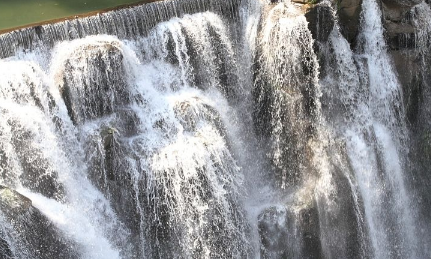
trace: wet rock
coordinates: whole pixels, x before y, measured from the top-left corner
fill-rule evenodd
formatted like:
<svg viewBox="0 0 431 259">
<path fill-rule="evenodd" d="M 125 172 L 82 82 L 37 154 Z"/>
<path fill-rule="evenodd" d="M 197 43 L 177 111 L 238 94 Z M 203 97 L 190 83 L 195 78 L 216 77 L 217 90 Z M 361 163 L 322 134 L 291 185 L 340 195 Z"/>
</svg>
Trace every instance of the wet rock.
<svg viewBox="0 0 431 259">
<path fill-rule="evenodd" d="M 388 38 L 388 46 L 393 50 L 408 49 L 412 49 L 416 48 L 416 38 L 414 33 L 410 33 L 391 33 Z"/>
<path fill-rule="evenodd" d="M 385 5 L 390 6 L 394 8 L 401 7 L 406 8 L 413 7 L 413 6 L 418 4 L 422 2 L 424 0 L 382 0 L 382 1 Z"/>
<path fill-rule="evenodd" d="M 411 22 L 411 12 L 410 7 L 402 7 L 396 6 L 392 4 L 382 3 L 383 19 L 383 24 L 386 30 L 386 37 L 388 46 L 391 50 L 395 50 L 414 49 L 416 46 L 415 28 Z"/>
<path fill-rule="evenodd" d="M 187 78 L 190 85 L 200 89 L 209 89 L 215 86 L 229 101 L 235 102 L 237 97 L 241 94 L 238 93 L 239 85 L 238 71 L 236 66 L 233 62 L 236 58 L 230 49 L 231 48 L 230 43 L 226 42 L 222 33 L 215 27 L 209 24 L 204 28 L 208 35 L 204 37 L 209 37 L 210 51 L 206 47 L 202 48 L 197 46 L 195 43 L 200 41 L 200 34 L 193 33 L 187 29 L 182 27 L 185 46 L 176 46 L 176 48 L 185 48 L 187 50 L 188 62 L 190 66 L 188 69 L 194 73 L 188 73 Z"/>
<path fill-rule="evenodd" d="M 44 259 L 45 258 L 76 258 L 80 256 L 76 249 L 78 245 L 64 237 L 54 225 L 37 209 L 33 207 L 30 199 L 11 189 L 4 186 L 0 186 L 0 214 L 10 227 L 8 234 L 14 239 L 15 249 L 20 250 L 28 250 L 26 251 L 16 251 L 17 254 L 23 253 L 32 258 Z"/>
<path fill-rule="evenodd" d="M 429 46 L 431 41 L 430 30 L 428 23 L 430 19 L 429 7 L 424 3 L 417 6 L 412 10 L 417 40 L 417 48 L 408 50 L 392 51 L 392 55 L 396 58 L 397 69 L 402 83 L 404 97 L 404 101 L 411 134 L 409 145 L 410 145 L 410 152 L 409 156 L 411 163 L 411 171 L 412 177 L 408 177 L 407 181 L 410 187 L 413 191 L 418 205 L 420 216 L 425 220 L 421 228 L 426 229 L 430 228 L 431 217 L 429 211 L 431 204 L 431 196 L 429 190 L 429 183 L 431 180 L 429 172 L 431 165 L 431 111 L 430 107 L 431 101 L 431 54 Z"/>
<path fill-rule="evenodd" d="M 287 5 L 281 3 L 273 7 L 265 19 L 270 22 L 264 23 L 261 31 L 259 47 L 256 54 L 257 59 L 254 64 L 254 87 L 252 92 L 254 100 L 253 118 L 256 131 L 264 149 L 272 163 L 275 181 L 282 189 L 298 184 L 311 173 L 309 160 L 311 152 L 309 146 L 315 134 L 316 107 L 319 100 L 316 95 L 316 85 L 318 62 L 314 49 L 312 35 L 308 27 L 308 22 L 304 20 L 303 11 L 296 6 Z M 287 23 L 295 24 L 293 26 L 283 26 Z"/>
<path fill-rule="evenodd" d="M 319 215 L 317 207 L 314 200 L 312 206 L 304 208 L 298 212 L 299 218 L 300 226 L 302 226 L 303 242 L 303 251 L 302 249 L 303 258 L 307 258 L 311 259 L 318 258 L 322 258 L 322 247 L 320 238 Z"/>
<path fill-rule="evenodd" d="M 120 217 L 126 217 L 124 221 L 131 224 L 130 229 L 133 229 L 137 222 L 136 219 L 132 220 L 136 215 L 136 209 L 132 184 L 129 173 L 129 166 L 128 161 L 131 157 L 130 152 L 127 152 L 128 146 L 122 139 L 122 128 L 116 128 L 114 124 L 101 125 L 101 128 L 87 134 L 85 141 L 86 143 L 85 148 L 86 158 L 89 165 L 89 176 L 94 185 L 110 199 L 113 206 Z"/>
<path fill-rule="evenodd" d="M 333 28 L 335 23 L 333 14 L 331 6 L 324 5 L 318 4 L 320 5 L 310 5 L 305 14 L 305 16 L 308 22 L 308 27 L 313 36 L 313 40 L 314 39 L 321 42 L 326 42 Z"/>
<path fill-rule="evenodd" d="M 123 55 L 121 50 L 116 42 L 101 41 L 94 43 L 84 44 L 76 48 L 64 62 L 64 67 L 59 84 L 61 93 L 67 107 L 69 115 L 74 123 L 78 124 L 84 121 L 98 118 L 110 114 L 120 107 L 128 103 L 129 99 L 127 88 L 127 83 L 125 78 L 126 72 L 123 62 Z"/>
<path fill-rule="evenodd" d="M 10 244 L 9 245 L 7 241 L 4 237 L 7 235 L 0 230 L 0 259 L 9 259 L 14 258 L 14 255 L 11 249 Z"/>
<path fill-rule="evenodd" d="M 36 136 L 32 129 L 27 128 L 19 121 L 11 118 L 8 122 L 11 128 L 12 136 L 13 134 L 12 144 L 16 157 L 20 164 L 22 171 L 18 169 L 8 166 L 9 156 L 4 152 L 0 151 L 0 155 L 3 153 L 3 159 L 6 170 L 16 170 L 15 175 L 20 181 L 23 186 L 35 192 L 40 193 L 49 198 L 60 200 L 64 198 L 64 188 L 58 180 L 58 174 L 52 167 L 48 158 L 45 156 L 43 151 L 36 145 L 29 145 Z M 6 172 L 6 174 L 12 174 L 7 172 Z M 15 182 L 10 184 L 16 184 Z"/>
<path fill-rule="evenodd" d="M 268 149 L 271 155 L 276 180 L 281 187 L 293 186 L 301 182 L 303 178 L 309 174 L 309 164 L 310 153 L 309 142 L 313 137 L 313 118 L 307 107 L 307 102 L 314 100 L 309 95 L 293 90 L 289 91 L 289 93 L 261 81 L 258 86 L 263 88 L 254 94 L 261 97 L 255 111 L 255 117 L 257 130 Z M 278 138 L 278 143 L 273 140 Z M 279 124 L 280 128 L 276 128 Z"/>
<path fill-rule="evenodd" d="M 143 245 L 147 255 L 152 258 L 246 258 L 249 247 L 244 235 L 247 224 L 241 206 L 238 206 L 237 189 L 233 177 L 238 174 L 237 168 L 229 150 L 225 145 L 224 127 L 217 111 L 198 97 L 191 97 L 175 101 L 174 112 L 179 124 L 172 125 L 167 122 L 161 122 L 153 129 L 163 133 L 165 126 L 183 128 L 184 132 L 178 140 L 170 141 L 150 156 L 151 162 L 143 173 L 141 179 L 135 179 L 134 187 L 137 191 L 137 196 L 140 208 L 145 208 L 141 211 L 142 231 L 148 240 Z"/>
<path fill-rule="evenodd" d="M 15 191 L 8 188 L 0 185 L 0 210 L 9 217 L 13 218 L 21 215 L 30 210 L 32 204 L 31 200 Z"/>
<path fill-rule="evenodd" d="M 341 32 L 351 45 L 354 46 L 356 45 L 356 39 L 359 33 L 360 19 L 362 0 L 342 0 L 338 1 L 335 1 L 335 5 L 337 9 L 337 13 L 339 18 L 339 24 L 341 28 Z"/>
<path fill-rule="evenodd" d="M 139 130 L 139 126 L 138 126 L 140 121 L 138 116 L 137 115 L 133 110 L 126 107 L 125 107 L 120 110 L 116 112 L 117 116 L 116 128 L 121 129 L 121 136 L 126 137 L 134 136 L 138 134 Z"/>
<path fill-rule="evenodd" d="M 310 207 L 304 207 L 297 210 L 290 205 L 271 207 L 263 211 L 258 218 L 258 223 L 259 233 L 261 241 L 261 245 L 260 249 L 262 258 L 293 258 L 297 259 L 304 258 L 322 258 L 322 254 L 319 233 L 319 223 L 317 209 L 314 205 Z"/>
<path fill-rule="evenodd" d="M 321 183 L 317 189 L 315 194 L 319 215 L 320 237 L 323 252 L 326 258 L 350 258 L 354 259 L 365 258 L 370 254 L 370 246 L 366 231 L 366 227 L 363 218 L 364 213 L 362 201 L 356 192 L 353 173 L 351 169 L 344 145 L 333 145 L 331 148 L 331 154 L 337 154 L 339 159 L 331 159 L 331 176 L 327 179 L 320 179 Z"/>
<path fill-rule="evenodd" d="M 224 127 L 220 117 L 218 113 L 214 108 L 209 105 L 204 103 L 201 99 L 196 97 L 183 101 L 179 102 L 175 105 L 174 110 L 177 117 L 182 125 L 186 131 L 192 132 L 196 131 L 198 124 L 203 121 L 210 123 L 217 129 L 218 129 L 221 134 L 225 136 L 226 135 Z"/>
<path fill-rule="evenodd" d="M 398 73 L 398 77 L 402 87 L 404 99 L 404 104 L 406 108 L 406 112 L 407 118 L 410 124 L 413 125 L 417 123 L 418 118 L 420 118 L 420 108 L 423 104 L 424 84 L 423 78 L 419 72 L 421 70 L 421 66 L 419 61 L 416 55 L 413 50 L 391 50 L 390 53 L 393 59 L 396 69 Z"/>
<path fill-rule="evenodd" d="M 108 127 L 102 129 L 100 134 L 101 136 L 105 156 L 104 161 L 106 175 L 106 181 L 114 181 L 121 177 L 119 173 L 121 169 L 118 162 L 123 156 L 118 138 L 118 130 L 112 127 Z"/>
<path fill-rule="evenodd" d="M 289 251 L 289 248 L 293 250 L 297 248 L 295 242 L 298 237 L 295 237 L 295 232 L 291 228 L 292 224 L 288 225 L 287 210 L 283 207 L 273 207 L 266 210 L 260 214 L 258 219 L 259 223 L 258 225 L 261 242 L 261 252 L 262 258 L 293 258 L 294 251 Z"/>
<path fill-rule="evenodd" d="M 406 5 L 396 4 L 395 1 L 384 1 L 382 5 L 383 13 L 383 20 L 386 31 L 386 37 L 390 54 L 396 69 L 399 81 L 402 87 L 404 99 L 404 104 L 409 125 L 415 128 L 418 118 L 422 117 L 425 110 L 421 108 L 427 95 L 425 84 L 427 80 L 426 77 L 426 57 L 422 51 L 425 43 L 422 43 L 418 34 L 421 30 L 427 28 L 416 28 L 414 22 L 415 8 L 412 9 L 410 5 Z M 416 8 L 424 8 L 421 6 L 417 6 Z"/>
</svg>

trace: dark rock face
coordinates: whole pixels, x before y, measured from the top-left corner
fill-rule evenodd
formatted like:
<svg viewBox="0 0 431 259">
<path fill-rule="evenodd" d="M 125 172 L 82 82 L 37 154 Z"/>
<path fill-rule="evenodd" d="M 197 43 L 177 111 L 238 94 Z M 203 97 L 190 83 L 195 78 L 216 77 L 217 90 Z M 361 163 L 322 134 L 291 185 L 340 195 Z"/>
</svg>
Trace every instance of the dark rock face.
<svg viewBox="0 0 431 259">
<path fill-rule="evenodd" d="M 425 11 L 423 6 L 418 5 L 421 1 L 383 1 L 382 6 L 383 16 L 383 20 L 386 31 L 386 36 L 389 52 L 394 62 L 403 91 L 406 112 L 409 123 L 414 128 L 420 116 L 423 116 L 423 108 L 421 108 L 426 97 L 426 83 L 429 72 L 426 65 L 430 63 L 426 53 L 423 53 L 426 43 L 421 41 L 420 31 L 427 28 L 420 28 L 422 25 L 415 25 L 414 22 L 419 11 Z"/>
<path fill-rule="evenodd" d="M 341 28 L 341 32 L 351 45 L 354 46 L 356 45 L 356 37 L 358 36 L 360 23 L 360 19 L 362 0 L 342 0 L 340 1 L 336 1 L 335 5 L 337 9 L 337 13 L 339 18 L 339 24 Z"/>
<path fill-rule="evenodd" d="M 70 258 L 70 259 L 79 257 L 79 254 L 75 251 L 73 247 L 78 247 L 69 240 L 61 235 L 56 227 L 42 214 L 36 208 L 32 207 L 31 200 L 15 191 L 0 185 L 0 214 L 4 217 L 3 219 L 10 223 L 12 233 L 6 233 L 13 238 L 17 237 L 13 242 L 20 245 L 21 249 L 24 247 L 27 249 L 26 255 L 32 258 Z M 5 256 L 13 253 L 8 249 L 9 245 L 5 240 L 1 239 L 0 246 L 5 248 L 6 253 L 0 256 Z M 25 235 L 20 235 L 20 233 L 25 233 Z"/>
<path fill-rule="evenodd" d="M 141 257 L 139 245 L 141 245 L 139 238 L 140 227 L 140 218 L 137 204 L 140 198 L 136 192 L 131 177 L 131 169 L 133 166 L 129 163 L 133 159 L 137 159 L 129 150 L 131 149 L 126 138 L 136 136 L 137 132 L 136 124 L 138 120 L 135 113 L 128 109 L 122 109 L 115 117 L 115 119 L 105 123 L 98 128 L 86 133 L 83 137 L 86 144 L 84 149 L 86 160 L 89 166 L 88 171 L 89 177 L 94 185 L 111 201 L 111 205 L 114 210 L 130 232 L 131 236 L 130 253 L 134 255 L 136 259 Z"/>
<path fill-rule="evenodd" d="M 308 27 L 314 39 L 320 42 L 326 42 L 330 34 L 333 29 L 335 23 L 333 14 L 332 9 L 330 6 L 318 4 L 311 7 L 306 11 L 305 16 L 308 22 Z"/>
<path fill-rule="evenodd" d="M 221 257 L 229 258 L 237 256 L 242 257 L 247 253 L 247 246 L 236 242 L 242 238 L 234 236 L 241 233 L 233 233 L 231 227 L 239 227 L 243 222 L 243 217 L 241 209 L 235 205 L 235 191 L 228 189 L 231 183 L 223 177 L 229 178 L 234 174 L 235 166 L 228 154 L 219 161 L 214 161 L 203 166 L 196 165 L 197 176 L 187 179 L 190 168 L 183 168 L 179 165 L 163 169 L 148 168 L 149 165 L 142 161 L 144 157 L 149 159 L 157 155 L 136 147 L 129 138 L 136 139 L 136 145 L 140 145 L 142 134 L 137 129 L 138 120 L 132 111 L 126 108 L 112 120 L 90 133 L 86 137 L 86 156 L 90 165 L 89 174 L 94 184 L 110 199 L 112 207 L 131 232 L 132 239 L 134 244 L 133 253 L 136 259 L 145 256 L 153 258 L 204 258 L 205 248 L 211 247 L 216 251 L 224 251 L 224 254 L 210 254 L 211 258 Z M 196 97 L 190 100 L 178 102 L 174 106 L 174 113 L 179 123 L 187 133 L 196 137 L 200 135 L 198 129 L 203 124 L 208 124 L 221 136 L 226 136 L 225 131 L 219 115 L 216 110 Z M 193 204 L 193 198 L 208 205 L 208 211 L 204 214 L 206 224 L 216 226 L 208 230 L 202 239 L 198 233 L 188 233 L 184 225 L 188 219 L 180 218 L 185 216 L 180 213 L 186 213 L 187 218 L 198 220 L 200 216 Z M 225 201 L 220 201 L 213 186 L 212 177 L 222 180 L 227 193 Z M 163 132 L 175 131 L 174 127 L 162 119 L 157 121 L 152 127 Z M 223 210 L 227 203 L 230 207 L 232 215 L 228 216 L 224 215 Z M 181 160 L 169 152 L 160 156 L 169 156 L 170 161 Z M 199 238 L 194 244 L 195 248 L 187 247 L 189 240 L 194 238 Z M 179 197 L 174 188 L 179 186 L 183 195 Z M 137 173 L 137 168 L 146 171 Z M 188 200 L 179 202 L 180 198 Z M 204 152 L 212 153 L 210 149 Z M 147 170 L 153 173 L 148 175 Z M 145 241 L 141 240 L 144 235 Z"/>
<path fill-rule="evenodd" d="M 304 209 L 299 212 L 299 219 L 303 227 L 303 231 L 302 229 L 304 242 L 302 253 L 305 256 L 302 258 L 306 258 L 313 259 L 322 258 L 322 246 L 320 238 L 319 215 L 317 207 L 314 200 L 312 206 Z"/>
<path fill-rule="evenodd" d="M 63 80 L 59 83 L 62 96 L 68 109 L 69 115 L 74 123 L 78 124 L 84 121 L 93 119 L 111 114 L 117 106 L 121 106 L 127 103 L 129 98 L 127 93 L 127 83 L 125 79 L 126 72 L 123 63 L 123 56 L 116 42 L 101 42 L 100 44 L 80 46 L 75 49 L 64 63 Z"/>
<path fill-rule="evenodd" d="M 388 47 L 394 52 L 399 51 L 407 50 L 416 48 L 416 43 L 415 30 L 412 21 L 410 7 L 399 6 L 388 3 L 382 2 L 382 8 L 384 25 L 386 30 L 386 35 Z M 399 61 L 399 58 L 394 60 Z"/>
<path fill-rule="evenodd" d="M 121 220 L 131 232 L 131 253 L 139 258 L 140 254 L 139 230 L 140 220 L 137 204 L 137 194 L 134 190 L 131 179 L 129 159 L 134 159 L 128 151 L 129 147 L 123 141 L 124 137 L 136 136 L 138 130 L 136 125 L 138 121 L 136 114 L 126 106 L 130 100 L 123 54 L 116 41 L 100 41 L 92 44 L 83 44 L 72 51 L 69 56 L 64 62 L 64 69 L 61 73 L 60 89 L 70 117 L 74 123 L 78 125 L 105 116 L 113 116 L 113 119 L 101 125 L 99 129 L 83 134 L 86 160 L 89 164 L 88 171 L 89 177 L 95 186 L 111 201 L 111 205 Z"/>
<path fill-rule="evenodd" d="M 346 156 L 344 148 L 338 147 L 336 148 L 332 147 L 332 152 L 342 154 L 339 156 L 344 158 L 340 161 L 332 161 L 332 168 L 331 173 L 334 192 L 329 196 L 316 194 L 319 217 L 322 247 L 325 258 L 369 258 L 370 252 L 369 242 L 366 236 L 366 226 L 363 218 L 364 212 L 362 206 L 362 202 L 355 193 L 355 189 L 351 182 L 353 177 L 353 173 L 350 169 L 348 160 Z"/>
<path fill-rule="evenodd" d="M 258 224 L 261 241 L 261 254 L 262 258 L 293 258 L 298 259 L 302 258 L 313 259 L 322 258 L 322 253 L 319 234 L 319 220 L 317 210 L 314 203 L 312 206 L 299 209 L 281 206 L 268 208 L 259 215 L 259 224 Z"/>
<path fill-rule="evenodd" d="M 261 254 L 263 258 L 294 258 L 294 254 L 292 250 L 289 256 L 289 248 L 293 250 L 298 247 L 294 244 L 295 238 L 294 233 L 290 233 L 290 229 L 288 228 L 286 210 L 285 208 L 280 208 L 274 207 L 266 210 L 259 215 L 259 232 L 261 240 Z"/>
<path fill-rule="evenodd" d="M 299 258 L 301 255 L 300 246 L 297 244 L 301 242 L 301 237 L 297 235 L 296 231 L 292 228 L 295 218 L 289 217 L 287 209 L 283 207 L 273 207 L 266 210 L 259 215 L 259 230 L 261 241 L 261 252 L 262 258 Z"/>
<path fill-rule="evenodd" d="M 6 240 L 2 237 L 5 237 L 6 234 L 1 231 L 0 232 L 0 259 L 9 259 L 14 258 L 13 252 L 11 250 L 10 246 Z"/>
<path fill-rule="evenodd" d="M 58 180 L 58 173 L 53 170 L 52 169 L 48 159 L 44 156 L 43 151 L 33 145 L 29 145 L 35 136 L 34 132 L 27 128 L 18 121 L 13 118 L 9 118 L 8 120 L 13 138 L 12 145 L 18 159 L 23 170 L 19 177 L 19 179 L 24 186 L 35 192 L 39 192 L 47 197 L 59 200 L 64 199 L 64 189 L 62 185 Z M 0 145 L 0 158 L 2 166 L 5 170 L 4 174 L 7 175 L 9 170 L 17 170 L 9 166 L 9 159 L 11 159 L 6 152 L 2 151 L 2 147 Z M 14 182 L 9 183 L 12 185 L 17 184 Z"/>
<path fill-rule="evenodd" d="M 89 174 L 92 181 L 112 202 L 113 207 L 131 229 L 135 229 L 139 225 L 133 189 L 128 169 L 130 167 L 126 160 L 130 154 L 126 151 L 127 147 L 123 142 L 119 135 L 123 133 L 122 128 L 120 130 L 112 126 L 106 126 L 88 136 L 86 148 L 86 156 L 90 165 Z"/>
<path fill-rule="evenodd" d="M 383 3 L 390 6 L 403 7 L 413 7 L 413 6 L 418 4 L 422 2 L 422 0 L 382 0 Z"/>
</svg>

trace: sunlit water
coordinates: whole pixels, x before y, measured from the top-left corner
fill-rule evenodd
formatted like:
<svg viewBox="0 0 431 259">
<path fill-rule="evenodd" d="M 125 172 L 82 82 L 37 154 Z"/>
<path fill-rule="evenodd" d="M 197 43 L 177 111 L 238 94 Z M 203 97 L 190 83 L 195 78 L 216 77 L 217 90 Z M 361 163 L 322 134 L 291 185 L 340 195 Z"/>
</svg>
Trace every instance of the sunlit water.
<svg viewBox="0 0 431 259">
<path fill-rule="evenodd" d="M 0 51 L 5 58 L 0 61 L 0 183 L 16 190 L 32 200 L 32 204 L 52 225 L 58 239 L 65 240 L 73 254 L 86 258 L 394 258 L 427 258 L 418 226 L 423 226 L 406 180 L 408 169 L 408 136 L 401 88 L 384 42 L 381 12 L 375 0 L 364 0 L 358 51 L 353 51 L 343 37 L 337 24 L 317 54 L 314 40 L 302 11 L 288 0 L 272 5 L 254 1 L 172 1 L 137 7 L 94 17 L 3 35 Z M 0 235 L 16 258 L 44 258 L 32 252 L 34 244 L 19 236 L 20 230 L 5 213 L 0 218 Z M 425 24 L 430 10 L 425 8 L 425 12 L 418 12 L 415 23 Z M 419 35 L 420 42 L 426 42 L 428 32 L 424 28 Z M 325 55 L 325 62 L 319 62 L 319 55 Z M 319 71 L 328 67 L 327 71 L 323 77 Z"/>
</svg>

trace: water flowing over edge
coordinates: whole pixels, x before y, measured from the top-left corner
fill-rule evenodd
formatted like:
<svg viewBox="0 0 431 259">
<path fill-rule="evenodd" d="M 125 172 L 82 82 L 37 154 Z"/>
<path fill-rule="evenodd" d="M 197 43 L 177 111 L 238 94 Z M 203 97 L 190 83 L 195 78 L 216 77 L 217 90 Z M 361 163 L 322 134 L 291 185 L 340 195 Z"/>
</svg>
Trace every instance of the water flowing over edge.
<svg viewBox="0 0 431 259">
<path fill-rule="evenodd" d="M 1 116 L 7 118 L 1 126 L 2 184 L 14 188 L 32 200 L 33 206 L 49 219 L 67 239 L 78 247 L 68 254 L 87 258 L 154 257 L 179 258 L 250 257 L 276 258 L 280 256 L 302 258 L 311 256 L 357 258 L 422 258 L 428 254 L 418 240 L 419 215 L 407 182 L 409 137 L 402 91 L 384 39 L 380 8 L 375 1 L 365 0 L 363 7 L 358 47 L 354 52 L 341 34 L 336 20 L 327 42 L 313 38 L 306 18 L 297 6 L 286 0 L 273 6 L 246 1 L 224 4 L 214 1 L 161 2 L 58 24 L 48 25 L 2 35 L 2 56 L 16 55 L 3 61 Z M 30 241 L 14 245 L 10 237 L 5 237 L 12 253 L 21 258 L 29 257 L 23 248 L 32 245 Z M 426 53 L 426 33 L 417 33 L 421 51 Z M 426 21 L 428 6 L 423 2 L 425 14 L 418 12 L 417 23 Z M 148 22 L 140 21 L 142 12 L 152 12 Z M 318 56 L 326 53 L 326 63 L 319 63 Z M 46 31 L 51 31 L 50 39 L 39 38 Z M 15 227 L 3 224 L 2 234 Z M 118 36 L 87 36 L 94 34 L 114 34 Z"/>
</svg>

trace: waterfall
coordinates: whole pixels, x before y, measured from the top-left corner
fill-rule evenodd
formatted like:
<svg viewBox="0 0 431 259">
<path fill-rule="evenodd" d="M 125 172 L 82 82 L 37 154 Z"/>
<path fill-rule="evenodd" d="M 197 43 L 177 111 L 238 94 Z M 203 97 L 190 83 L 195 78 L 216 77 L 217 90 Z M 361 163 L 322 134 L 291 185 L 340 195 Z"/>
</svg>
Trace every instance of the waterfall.
<svg viewBox="0 0 431 259">
<path fill-rule="evenodd" d="M 146 35 L 156 25 L 173 17 L 178 17 L 187 14 L 209 11 L 212 11 L 231 18 L 236 16 L 236 11 L 238 7 L 238 0 L 230 0 L 226 1 L 214 0 L 169 0 L 140 5 L 100 14 L 79 19 L 68 20 L 58 23 L 42 25 L 10 32 L 1 35 L 0 53 L 0 57 L 7 57 L 12 55 L 18 50 L 31 50 L 36 47 L 51 48 L 56 42 L 81 38 L 91 35 L 103 34 L 116 35 L 120 38 L 135 38 L 139 36 Z"/>
<path fill-rule="evenodd" d="M 370 212 L 367 220 L 369 227 L 370 237 L 376 258 L 402 257 L 415 258 L 416 232 L 414 228 L 414 211 L 406 189 L 403 172 L 407 169 L 405 159 L 407 152 L 405 147 L 408 142 L 405 121 L 405 114 L 402 104 L 402 91 L 384 45 L 383 30 L 380 19 L 381 15 L 377 3 L 373 1 L 364 1 L 361 33 L 364 63 L 367 67 L 360 70 L 368 69 L 367 80 L 369 88 L 368 105 L 371 114 L 364 115 L 371 120 L 369 124 L 371 137 L 375 139 L 375 155 L 353 154 L 350 156 L 375 157 L 375 161 L 366 164 L 374 165 L 369 172 L 362 175 L 365 185 L 360 187 L 364 200 L 365 206 L 370 206 Z M 385 209 L 395 211 L 393 215 L 385 215 L 378 210 Z M 350 148 L 365 153 L 368 148 L 357 148 L 353 146 Z M 387 236 L 388 232 L 392 235 Z"/>
<path fill-rule="evenodd" d="M 386 4 L 373 0 L 362 0 L 357 35 L 346 33 L 339 3 L 328 1 L 303 3 L 299 1 L 229 0 L 167 0 L 120 9 L 96 15 L 11 31 L 0 35 L 0 223 L 0 258 L 368 258 L 427 258 L 431 253 L 427 245 L 431 225 L 428 210 L 431 203 L 428 184 L 429 152 L 429 101 L 431 9 L 425 2 L 396 9 L 405 16 L 399 21 L 412 29 L 413 42 L 404 49 L 394 49 L 387 43 L 390 31 Z M 410 60 L 418 70 L 411 73 L 413 86 L 405 85 L 406 79 L 397 62 L 401 58 Z M 405 51 L 400 56 L 394 51 Z"/>
</svg>

